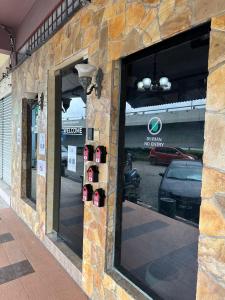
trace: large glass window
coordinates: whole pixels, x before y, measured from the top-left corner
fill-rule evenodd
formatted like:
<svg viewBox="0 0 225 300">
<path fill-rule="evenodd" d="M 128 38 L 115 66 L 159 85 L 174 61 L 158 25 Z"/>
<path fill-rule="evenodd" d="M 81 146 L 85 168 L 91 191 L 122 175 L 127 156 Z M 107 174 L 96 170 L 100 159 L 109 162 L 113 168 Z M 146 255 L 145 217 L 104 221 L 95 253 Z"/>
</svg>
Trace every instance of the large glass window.
<svg viewBox="0 0 225 300">
<path fill-rule="evenodd" d="M 195 299 L 197 270 L 197 257 L 199 212 L 201 201 L 202 169 L 206 94 L 208 50 L 209 45 L 208 24 L 193 30 L 126 58 L 122 62 L 122 93 L 121 106 L 118 178 L 117 225 L 115 265 L 118 269 L 155 299 L 188 300 Z"/>
</svg>

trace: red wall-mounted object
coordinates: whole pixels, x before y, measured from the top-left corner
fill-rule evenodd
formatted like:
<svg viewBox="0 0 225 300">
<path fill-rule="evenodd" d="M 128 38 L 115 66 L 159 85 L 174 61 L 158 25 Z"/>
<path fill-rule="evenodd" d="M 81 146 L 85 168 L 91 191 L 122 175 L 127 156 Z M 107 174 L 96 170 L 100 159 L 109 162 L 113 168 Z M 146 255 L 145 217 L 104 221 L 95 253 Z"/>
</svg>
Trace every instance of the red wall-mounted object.
<svg viewBox="0 0 225 300">
<path fill-rule="evenodd" d="M 93 188 L 92 185 L 88 184 L 87 184 L 83 186 L 82 199 L 84 202 L 87 201 L 91 201 L 92 199 L 93 192 Z"/>
<path fill-rule="evenodd" d="M 94 153 L 94 147 L 91 145 L 85 145 L 84 147 L 83 156 L 85 161 L 93 161 Z"/>
<path fill-rule="evenodd" d="M 107 153 L 106 148 L 105 146 L 99 146 L 96 148 L 95 155 L 95 161 L 98 163 L 106 163 L 106 157 Z"/>
<path fill-rule="evenodd" d="M 87 171 L 88 177 L 88 181 L 91 182 L 98 182 L 99 172 L 98 167 L 94 165 L 92 166 L 90 166 Z"/>
<path fill-rule="evenodd" d="M 101 189 L 96 189 L 93 195 L 93 204 L 98 207 L 103 207 L 105 203 L 105 192 L 104 190 L 100 188 Z"/>
</svg>

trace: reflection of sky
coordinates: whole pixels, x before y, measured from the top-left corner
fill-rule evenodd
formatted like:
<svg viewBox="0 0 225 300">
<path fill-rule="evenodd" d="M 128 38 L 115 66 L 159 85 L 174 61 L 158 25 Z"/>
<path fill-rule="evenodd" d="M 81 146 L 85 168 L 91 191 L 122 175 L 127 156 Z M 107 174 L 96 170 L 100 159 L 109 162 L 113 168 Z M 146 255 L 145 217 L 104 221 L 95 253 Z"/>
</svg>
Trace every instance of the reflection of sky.
<svg viewBox="0 0 225 300">
<path fill-rule="evenodd" d="M 148 107 L 132 108 L 130 104 L 126 102 L 126 113 L 142 112 L 146 112 L 149 111 L 149 112 L 154 111 L 154 112 L 158 110 L 160 111 L 169 109 L 172 110 L 185 110 L 189 108 L 190 109 L 192 105 L 197 105 L 204 106 L 206 103 L 206 99 L 199 99 L 197 100 L 180 102 L 167 104 Z M 78 119 L 85 118 L 85 104 L 81 98 L 77 97 L 72 99 L 70 103 L 70 106 L 66 113 L 62 113 L 62 117 L 64 120 L 73 119 Z"/>
<path fill-rule="evenodd" d="M 71 103 L 70 101 L 70 106 L 66 113 L 63 113 L 62 111 L 62 118 L 65 119 L 78 119 L 85 118 L 85 104 L 81 98 L 75 97 L 77 98 L 72 98 Z"/>
<path fill-rule="evenodd" d="M 160 111 L 169 109 L 172 110 L 182 110 L 191 109 L 191 106 L 198 105 L 204 106 L 206 103 L 206 99 L 198 99 L 198 100 L 178 102 L 174 103 L 158 105 L 149 107 L 148 106 L 136 108 L 132 108 L 130 104 L 128 103 L 126 103 L 126 113 L 143 112 L 147 112 L 147 111 L 151 112 L 152 111 L 156 112 L 158 110 Z M 197 106 L 196 108 L 198 108 Z"/>
</svg>

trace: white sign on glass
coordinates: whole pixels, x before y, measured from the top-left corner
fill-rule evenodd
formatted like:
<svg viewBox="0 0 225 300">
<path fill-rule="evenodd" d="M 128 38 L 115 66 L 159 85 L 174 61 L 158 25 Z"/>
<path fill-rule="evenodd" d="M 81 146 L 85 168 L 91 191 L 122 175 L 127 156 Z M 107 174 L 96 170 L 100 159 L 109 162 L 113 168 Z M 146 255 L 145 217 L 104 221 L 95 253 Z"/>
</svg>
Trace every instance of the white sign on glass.
<svg viewBox="0 0 225 300">
<path fill-rule="evenodd" d="M 42 160 L 38 160 L 37 163 L 37 174 L 44 177 L 46 176 L 46 161 Z"/>
<path fill-rule="evenodd" d="M 68 146 L 68 167 L 67 167 L 69 171 L 76 172 L 77 154 L 77 147 L 75 146 Z"/>
<path fill-rule="evenodd" d="M 44 133 L 40 133 L 39 136 L 39 154 L 41 155 L 45 155 L 45 135 Z"/>
</svg>

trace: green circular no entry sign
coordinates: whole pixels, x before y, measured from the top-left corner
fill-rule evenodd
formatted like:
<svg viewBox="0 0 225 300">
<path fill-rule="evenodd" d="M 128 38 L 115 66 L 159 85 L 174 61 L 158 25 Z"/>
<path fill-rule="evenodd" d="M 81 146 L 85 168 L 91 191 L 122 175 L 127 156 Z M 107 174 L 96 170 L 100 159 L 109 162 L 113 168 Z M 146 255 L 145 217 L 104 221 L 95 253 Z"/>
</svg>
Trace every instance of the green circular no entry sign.
<svg viewBox="0 0 225 300">
<path fill-rule="evenodd" d="M 161 132 L 162 128 L 162 123 L 161 119 L 157 117 L 153 117 L 153 119 L 152 117 L 148 123 L 148 130 L 151 135 L 157 135 Z"/>
</svg>

